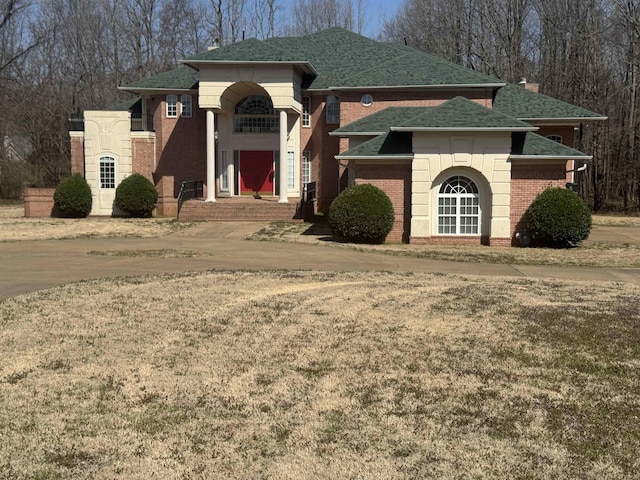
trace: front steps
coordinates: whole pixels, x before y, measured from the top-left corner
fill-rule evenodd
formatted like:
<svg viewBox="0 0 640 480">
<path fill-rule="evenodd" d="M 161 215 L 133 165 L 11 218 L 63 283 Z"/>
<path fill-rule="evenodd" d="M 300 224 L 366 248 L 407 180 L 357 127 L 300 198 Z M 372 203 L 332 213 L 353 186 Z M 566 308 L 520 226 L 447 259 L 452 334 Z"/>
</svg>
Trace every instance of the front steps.
<svg viewBox="0 0 640 480">
<path fill-rule="evenodd" d="M 272 197 L 257 199 L 250 197 L 235 197 L 233 198 L 217 198 L 215 202 L 205 202 L 201 200 L 187 200 L 182 206 L 179 216 L 179 221 L 247 221 L 266 222 L 282 220 L 287 221 L 302 221 L 302 217 L 299 211 L 300 198 L 289 198 L 289 203 L 278 203 L 278 197 Z"/>
</svg>

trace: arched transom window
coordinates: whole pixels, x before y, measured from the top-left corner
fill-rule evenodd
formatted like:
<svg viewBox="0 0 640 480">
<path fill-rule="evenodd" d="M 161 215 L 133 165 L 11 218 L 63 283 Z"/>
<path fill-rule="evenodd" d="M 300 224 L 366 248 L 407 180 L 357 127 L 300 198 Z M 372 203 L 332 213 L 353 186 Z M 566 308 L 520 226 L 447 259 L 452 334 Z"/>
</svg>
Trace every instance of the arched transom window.
<svg viewBox="0 0 640 480">
<path fill-rule="evenodd" d="M 279 119 L 277 111 L 273 107 L 273 103 L 269 97 L 261 95 L 252 95 L 245 98 L 236 105 L 234 120 L 234 133 L 279 133 Z"/>
<path fill-rule="evenodd" d="M 445 181 L 441 186 L 438 195 L 438 234 L 449 235 L 478 235 L 480 230 L 480 200 L 478 188 L 474 182 L 468 178 L 463 176 L 454 176 Z"/>
</svg>

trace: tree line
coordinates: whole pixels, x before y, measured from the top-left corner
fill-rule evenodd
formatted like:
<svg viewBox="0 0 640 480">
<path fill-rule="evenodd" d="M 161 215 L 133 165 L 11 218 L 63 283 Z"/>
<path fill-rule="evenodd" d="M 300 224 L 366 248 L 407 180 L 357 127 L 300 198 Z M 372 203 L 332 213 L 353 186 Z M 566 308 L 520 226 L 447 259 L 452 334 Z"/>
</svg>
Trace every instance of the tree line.
<svg viewBox="0 0 640 480">
<path fill-rule="evenodd" d="M 179 60 L 207 48 L 215 42 L 223 45 L 251 37 L 264 39 L 277 35 L 303 35 L 336 25 L 361 33 L 367 27 L 366 4 L 363 0 L 296 0 L 287 3 L 277 0 L 0 0 L 0 139 L 11 142 L 26 158 L 26 163 L 8 161 L 6 144 L 0 151 L 0 198 L 17 195 L 25 182 L 38 186 L 55 186 L 69 171 L 68 117 L 85 109 L 106 108 L 128 97 L 116 87 L 178 66 Z M 640 0 L 404 0 L 396 12 L 379 28 L 378 39 L 404 43 L 472 69 L 515 83 L 523 77 L 540 84 L 541 92 L 608 116 L 610 120 L 586 126 L 578 135 L 577 148 L 594 157 L 581 183 L 581 192 L 594 208 L 640 209 L 640 141 L 638 93 L 640 54 Z"/>
</svg>

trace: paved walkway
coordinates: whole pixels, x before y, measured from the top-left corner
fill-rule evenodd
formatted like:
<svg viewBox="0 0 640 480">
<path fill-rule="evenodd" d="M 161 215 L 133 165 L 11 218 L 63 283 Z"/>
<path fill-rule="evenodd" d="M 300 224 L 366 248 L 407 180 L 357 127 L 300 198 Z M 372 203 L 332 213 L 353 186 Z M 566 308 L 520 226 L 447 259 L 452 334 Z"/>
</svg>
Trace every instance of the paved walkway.
<svg viewBox="0 0 640 480">
<path fill-rule="evenodd" d="M 640 284 L 640 269 L 618 269 L 575 267 L 523 266 L 464 263 L 400 257 L 371 253 L 365 253 L 319 245 L 248 241 L 242 239 L 263 225 L 252 223 L 209 223 L 205 222 L 174 234 L 158 238 L 97 238 L 64 240 L 30 241 L 0 243 L 0 299 L 75 281 L 117 276 L 225 269 L 296 269 L 354 271 L 379 270 L 405 272 L 437 272 L 458 274 L 552 278 L 591 281 L 622 281 Z M 133 256 L 106 256 L 89 253 L 125 250 L 149 250 L 153 249 L 195 252 L 195 257 L 168 258 Z"/>
</svg>

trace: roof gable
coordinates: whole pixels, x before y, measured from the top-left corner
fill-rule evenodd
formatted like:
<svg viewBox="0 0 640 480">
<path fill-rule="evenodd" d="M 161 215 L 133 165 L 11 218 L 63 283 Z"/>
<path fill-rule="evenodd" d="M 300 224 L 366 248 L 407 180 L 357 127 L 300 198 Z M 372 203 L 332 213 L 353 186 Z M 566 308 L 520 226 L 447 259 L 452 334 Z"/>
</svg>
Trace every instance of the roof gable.
<svg viewBox="0 0 640 480">
<path fill-rule="evenodd" d="M 525 134 L 514 134 L 512 146 L 512 158 L 535 158 L 580 159 L 589 159 L 593 158 L 580 151 L 532 132 L 528 132 Z"/>
</svg>

